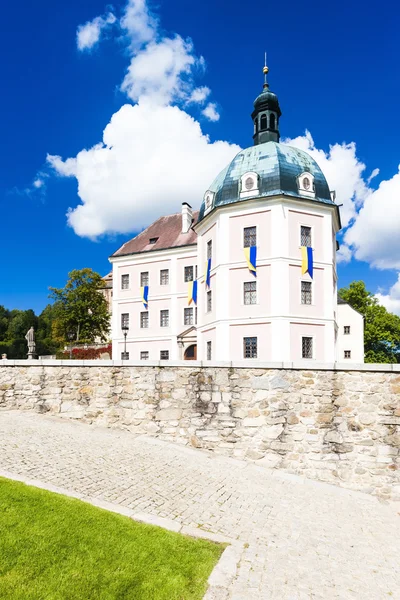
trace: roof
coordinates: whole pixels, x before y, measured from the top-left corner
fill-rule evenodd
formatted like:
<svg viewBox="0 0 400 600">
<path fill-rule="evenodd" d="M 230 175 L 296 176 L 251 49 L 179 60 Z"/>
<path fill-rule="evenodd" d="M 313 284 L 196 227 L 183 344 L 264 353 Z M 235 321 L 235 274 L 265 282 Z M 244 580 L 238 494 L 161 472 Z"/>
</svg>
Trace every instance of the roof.
<svg viewBox="0 0 400 600">
<path fill-rule="evenodd" d="M 112 284 L 113 276 L 112 271 L 102 278 L 104 282 L 105 286 L 106 289 L 111 288 L 112 288 Z"/>
<path fill-rule="evenodd" d="M 135 237 L 121 246 L 111 257 L 121 256 L 139 253 L 193 245 L 197 244 L 197 235 L 191 228 L 187 234 L 182 232 L 182 213 L 173 214 L 161 217 L 140 233 Z M 193 211 L 193 225 L 197 222 L 199 211 Z"/>
<path fill-rule="evenodd" d="M 209 189 L 215 194 L 214 201 L 214 207 L 245 201 L 249 199 L 280 195 L 285 195 L 309 201 L 314 201 L 336 206 L 332 200 L 327 182 L 322 171 L 314 159 L 305 151 L 280 143 L 271 141 L 250 147 L 240 151 L 231 162 L 216 178 Z M 240 198 L 240 182 L 242 175 L 248 172 L 256 172 L 259 178 L 259 185 L 253 196 Z M 309 172 L 314 176 L 315 192 L 315 198 L 311 199 L 307 196 L 303 197 L 299 191 L 297 177 L 305 172 Z M 205 203 L 203 199 L 199 217 L 199 222 L 204 215 Z"/>
<path fill-rule="evenodd" d="M 337 304 L 348 304 L 348 302 L 347 302 L 342 298 L 338 295 L 337 298 Z"/>
</svg>

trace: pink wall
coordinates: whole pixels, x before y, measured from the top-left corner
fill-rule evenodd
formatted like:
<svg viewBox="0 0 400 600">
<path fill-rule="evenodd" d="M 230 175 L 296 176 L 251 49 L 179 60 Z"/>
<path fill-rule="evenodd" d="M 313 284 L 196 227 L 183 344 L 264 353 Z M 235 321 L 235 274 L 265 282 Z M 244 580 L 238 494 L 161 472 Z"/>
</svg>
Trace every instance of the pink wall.
<svg viewBox="0 0 400 600">
<path fill-rule="evenodd" d="M 204 283 L 204 279 L 199 281 L 198 307 L 199 315 L 199 324 L 206 324 L 210 323 L 214 321 L 216 317 L 216 307 L 218 288 L 216 275 L 212 275 L 210 282 L 210 288 L 206 288 Z M 212 310 L 209 312 L 207 312 L 207 291 L 210 289 L 212 293 Z"/>
<path fill-rule="evenodd" d="M 270 257 L 271 253 L 270 241 L 271 221 L 271 210 L 266 210 L 257 212 L 247 215 L 233 216 L 229 218 L 229 250 L 230 262 L 240 262 L 244 260 L 243 247 L 243 231 L 245 227 L 257 226 L 257 255 L 258 259 Z"/>
<path fill-rule="evenodd" d="M 129 352 L 129 360 L 140 360 L 140 354 L 143 350 L 149 352 L 149 360 L 157 361 L 160 360 L 160 350 L 168 350 L 171 358 L 172 342 L 170 338 L 166 338 L 161 340 L 147 341 L 139 341 L 141 340 L 127 342 L 127 352 Z M 118 345 L 118 350 L 115 359 L 121 359 L 121 354 L 124 350 L 124 343 L 120 342 Z"/>
<path fill-rule="evenodd" d="M 234 268 L 229 270 L 229 289 L 234 292 L 230 294 L 229 303 L 229 317 L 235 318 L 258 317 L 270 313 L 271 309 L 271 304 L 270 300 L 271 294 L 271 279 L 270 266 L 266 265 L 257 267 L 257 277 L 253 276 L 247 267 L 239 268 Z M 244 282 L 255 282 L 257 283 L 257 304 L 253 305 L 244 305 Z"/>
<path fill-rule="evenodd" d="M 243 351 L 243 337 L 257 337 L 258 353 L 257 360 L 267 361 L 271 359 L 271 326 L 269 322 L 259 320 L 258 323 L 241 325 L 230 325 L 230 353 L 229 360 L 244 360 Z"/>
<path fill-rule="evenodd" d="M 313 360 L 320 362 L 324 361 L 324 345 L 325 327 L 324 325 L 308 324 L 303 324 L 292 322 L 290 324 L 290 357 L 292 361 L 302 360 L 302 337 L 313 337 Z"/>
<path fill-rule="evenodd" d="M 211 341 L 212 345 L 212 353 L 211 360 L 216 360 L 216 350 L 217 352 L 216 343 L 216 328 L 214 327 L 203 331 L 201 338 L 202 340 L 202 360 L 207 361 L 207 341 Z M 199 358 L 199 353 L 198 356 Z"/>
<path fill-rule="evenodd" d="M 127 313 L 130 315 L 129 320 L 129 338 L 155 336 L 170 335 L 171 331 L 171 327 L 160 327 L 160 310 L 166 309 L 170 311 L 170 325 L 171 323 L 171 303 L 170 299 L 149 300 L 148 310 L 146 310 L 141 302 L 137 301 L 123 303 L 119 303 L 118 326 L 120 330 L 121 318 L 121 313 Z M 140 328 L 140 315 L 141 311 L 149 313 L 149 328 Z"/>
<path fill-rule="evenodd" d="M 289 232 L 289 254 L 291 257 L 301 259 L 300 242 L 300 234 L 301 226 L 307 226 L 312 228 L 311 234 L 312 238 L 312 246 L 314 250 L 314 261 L 324 261 L 323 250 L 323 217 L 312 215 L 306 212 L 292 210 L 288 210 Z"/>
<path fill-rule="evenodd" d="M 175 292 L 187 294 L 188 284 L 185 280 L 185 267 L 193 266 L 193 272 L 195 277 L 196 268 L 197 264 L 197 253 L 195 253 L 191 256 L 182 258 L 178 258 L 177 263 L 177 270 L 176 277 L 177 285 L 173 292 Z M 197 274 L 200 275 L 201 271 Z"/>
<path fill-rule="evenodd" d="M 290 313 L 293 315 L 318 317 L 322 318 L 324 315 L 324 269 L 314 268 L 313 279 L 307 274 L 301 275 L 301 267 L 297 265 L 289 265 L 289 289 L 290 295 L 289 299 L 290 303 Z M 312 281 L 312 305 L 305 305 L 301 304 L 301 281 Z"/>
<path fill-rule="evenodd" d="M 170 282 L 171 280 L 171 259 L 153 262 L 146 262 L 145 260 L 138 266 L 118 266 L 117 273 L 117 283 L 119 298 L 138 296 L 140 295 L 140 273 L 148 271 L 149 273 L 149 294 L 161 294 L 170 293 L 171 289 L 171 285 L 160 285 L 160 269 L 170 269 Z M 121 290 L 121 274 L 129 274 L 129 290 Z"/>
</svg>

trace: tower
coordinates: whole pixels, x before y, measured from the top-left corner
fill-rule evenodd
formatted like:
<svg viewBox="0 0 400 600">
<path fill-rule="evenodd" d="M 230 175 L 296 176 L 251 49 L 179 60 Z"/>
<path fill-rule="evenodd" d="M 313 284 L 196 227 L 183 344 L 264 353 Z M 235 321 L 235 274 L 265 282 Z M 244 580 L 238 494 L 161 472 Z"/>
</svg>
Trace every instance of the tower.
<svg viewBox="0 0 400 600">
<path fill-rule="evenodd" d="M 282 113 L 281 112 L 278 99 L 274 93 L 270 91 L 267 77 L 269 69 L 266 63 L 266 54 L 265 56 L 265 64 L 263 68 L 264 80 L 263 89 L 262 93 L 258 96 L 254 102 L 254 110 L 251 115 L 254 125 L 254 129 L 253 140 L 255 145 L 270 141 L 279 142 L 280 138 L 279 125 L 279 119 Z"/>
</svg>

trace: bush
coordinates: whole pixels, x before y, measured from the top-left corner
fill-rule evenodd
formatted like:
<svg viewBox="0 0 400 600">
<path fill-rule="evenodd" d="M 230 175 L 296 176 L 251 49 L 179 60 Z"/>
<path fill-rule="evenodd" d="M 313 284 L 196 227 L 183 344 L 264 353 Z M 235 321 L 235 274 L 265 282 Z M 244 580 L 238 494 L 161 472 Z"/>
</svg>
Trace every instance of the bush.
<svg viewBox="0 0 400 600">
<path fill-rule="evenodd" d="M 111 358 L 112 354 L 112 345 L 110 344 L 103 347 L 92 348 L 94 347 L 85 348 L 81 347 L 74 347 L 72 350 L 72 354 L 71 358 L 74 360 L 94 360 L 99 359 L 102 354 L 108 353 Z M 57 359 L 70 360 L 70 354 L 69 349 L 65 351 L 61 351 L 57 353 Z"/>
</svg>

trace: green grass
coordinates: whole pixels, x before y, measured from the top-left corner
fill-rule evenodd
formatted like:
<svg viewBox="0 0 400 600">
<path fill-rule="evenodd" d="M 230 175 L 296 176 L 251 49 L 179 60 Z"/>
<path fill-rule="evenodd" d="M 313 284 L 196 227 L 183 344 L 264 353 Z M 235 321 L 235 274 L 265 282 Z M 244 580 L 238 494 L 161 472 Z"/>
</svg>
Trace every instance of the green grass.
<svg viewBox="0 0 400 600">
<path fill-rule="evenodd" d="M 23 484 L 0 478 L 0 599 L 5 600 L 200 600 L 206 591 L 208 578 L 224 547 L 201 540 L 196 540 L 158 528 L 134 522 L 128 518 L 99 509 L 83 502 L 27 486 Z"/>
</svg>

